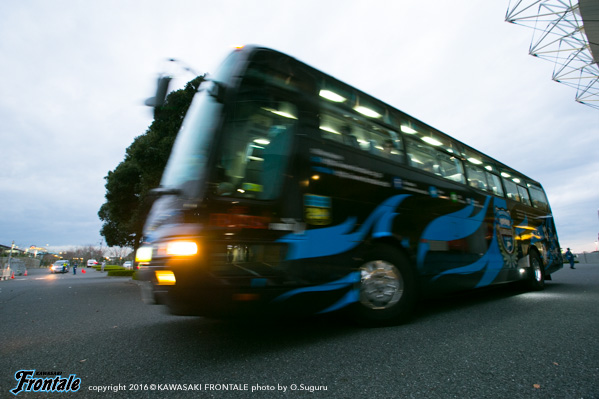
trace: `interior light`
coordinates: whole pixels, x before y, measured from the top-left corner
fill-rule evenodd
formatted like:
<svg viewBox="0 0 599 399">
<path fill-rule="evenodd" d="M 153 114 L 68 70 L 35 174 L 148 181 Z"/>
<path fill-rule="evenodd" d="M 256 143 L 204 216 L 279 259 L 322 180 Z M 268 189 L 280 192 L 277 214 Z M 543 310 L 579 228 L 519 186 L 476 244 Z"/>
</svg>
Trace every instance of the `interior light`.
<svg viewBox="0 0 599 399">
<path fill-rule="evenodd" d="M 155 271 L 155 274 L 158 285 L 175 285 L 176 283 L 176 279 L 174 273 L 171 271 L 163 270 L 159 270 L 161 271 Z"/>
<path fill-rule="evenodd" d="M 320 176 L 318 175 L 313 175 L 311 178 L 314 180 L 319 180 L 320 178 Z"/>
<path fill-rule="evenodd" d="M 487 169 L 489 171 L 493 171 L 493 170 L 492 166 L 488 165 L 484 167 L 486 168 L 484 169 Z"/>
<path fill-rule="evenodd" d="M 403 133 L 410 134 L 416 134 L 417 132 L 417 131 L 408 126 L 404 125 L 401 125 L 400 128 Z"/>
<path fill-rule="evenodd" d="M 290 119 L 298 119 L 295 116 L 287 112 L 283 111 L 275 110 L 277 109 L 267 108 L 263 107 L 262 109 L 263 109 L 277 115 Z"/>
<path fill-rule="evenodd" d="M 150 262 L 152 258 L 152 247 L 146 246 L 141 246 L 136 252 L 135 261 L 138 262 Z"/>
<path fill-rule="evenodd" d="M 273 110 L 271 112 L 277 115 L 290 119 L 296 119 L 298 118 L 289 113 L 282 111 Z"/>
<path fill-rule="evenodd" d="M 340 135 L 341 133 L 330 127 L 324 126 L 320 126 L 320 129 L 327 132 Z"/>
<path fill-rule="evenodd" d="M 198 246 L 196 242 L 190 241 L 172 241 L 167 244 L 166 251 L 168 255 L 175 256 L 190 256 L 198 254 Z"/>
<path fill-rule="evenodd" d="M 522 181 L 518 178 L 515 178 L 511 180 L 515 182 L 515 183 L 519 183 Z"/>
<path fill-rule="evenodd" d="M 478 165 L 482 164 L 482 161 L 479 160 L 475 158 L 470 157 L 472 158 L 468 158 L 468 161 L 474 164 Z"/>
<path fill-rule="evenodd" d="M 435 146 L 439 146 L 443 144 L 439 141 L 431 137 L 425 136 L 426 137 L 422 137 L 422 140 L 429 144 Z"/>
<path fill-rule="evenodd" d="M 324 98 L 334 102 L 343 102 L 347 100 L 346 98 L 335 93 L 329 90 L 320 90 L 319 95 Z"/>
<path fill-rule="evenodd" d="M 503 172 L 501 172 L 501 176 L 507 178 L 511 177 L 511 175 L 507 173 Z"/>
<path fill-rule="evenodd" d="M 373 118 L 380 118 L 382 115 L 375 111 L 369 108 L 362 106 L 357 106 L 353 109 L 363 115 Z"/>
<path fill-rule="evenodd" d="M 266 139 L 260 138 L 256 139 L 254 139 L 253 142 L 259 144 L 263 145 L 267 145 L 270 144 L 270 141 Z"/>
</svg>

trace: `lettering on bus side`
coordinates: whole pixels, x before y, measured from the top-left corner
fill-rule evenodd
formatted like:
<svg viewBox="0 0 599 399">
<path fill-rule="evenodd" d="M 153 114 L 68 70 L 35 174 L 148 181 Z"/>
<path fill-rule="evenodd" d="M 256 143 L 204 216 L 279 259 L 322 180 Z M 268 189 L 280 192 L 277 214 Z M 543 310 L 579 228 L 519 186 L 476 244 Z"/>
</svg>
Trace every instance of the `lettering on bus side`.
<svg viewBox="0 0 599 399">
<path fill-rule="evenodd" d="M 352 180 L 383 187 L 391 187 L 391 182 L 386 181 L 383 174 L 366 168 L 347 163 L 342 155 L 332 153 L 316 148 L 310 148 L 311 155 L 310 160 L 313 163 L 312 170 L 317 173 L 333 175 L 342 179 Z"/>
</svg>

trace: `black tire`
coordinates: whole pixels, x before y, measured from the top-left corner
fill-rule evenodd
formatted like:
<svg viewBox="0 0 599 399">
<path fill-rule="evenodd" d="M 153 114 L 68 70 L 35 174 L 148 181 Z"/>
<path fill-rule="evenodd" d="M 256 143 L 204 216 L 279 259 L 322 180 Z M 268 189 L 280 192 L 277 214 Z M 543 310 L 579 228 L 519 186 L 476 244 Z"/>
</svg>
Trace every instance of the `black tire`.
<svg viewBox="0 0 599 399">
<path fill-rule="evenodd" d="M 353 316 L 360 323 L 370 325 L 385 325 L 396 324 L 407 321 L 412 316 L 416 295 L 416 281 L 414 272 L 405 256 L 400 252 L 387 245 L 377 245 L 364 259 L 359 268 L 361 275 L 361 280 L 359 284 L 359 300 L 353 307 Z"/>
<path fill-rule="evenodd" d="M 533 291 L 542 291 L 545 287 L 545 279 L 543 263 L 540 257 L 536 251 L 532 251 L 529 253 L 530 267 L 528 273 L 527 280 L 525 284 L 526 289 Z"/>
</svg>

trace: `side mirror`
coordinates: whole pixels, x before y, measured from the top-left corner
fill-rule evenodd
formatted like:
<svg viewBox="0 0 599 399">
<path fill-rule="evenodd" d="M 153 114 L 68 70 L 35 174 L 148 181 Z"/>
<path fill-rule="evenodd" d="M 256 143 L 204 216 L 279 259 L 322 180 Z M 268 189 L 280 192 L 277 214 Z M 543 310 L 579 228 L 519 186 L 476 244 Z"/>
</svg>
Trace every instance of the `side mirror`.
<svg viewBox="0 0 599 399">
<path fill-rule="evenodd" d="M 171 79 L 172 81 L 172 76 L 161 75 L 157 80 L 157 84 L 156 95 L 153 97 L 149 98 L 145 101 L 145 105 L 157 108 L 161 107 L 165 102 L 168 89 Z"/>
</svg>

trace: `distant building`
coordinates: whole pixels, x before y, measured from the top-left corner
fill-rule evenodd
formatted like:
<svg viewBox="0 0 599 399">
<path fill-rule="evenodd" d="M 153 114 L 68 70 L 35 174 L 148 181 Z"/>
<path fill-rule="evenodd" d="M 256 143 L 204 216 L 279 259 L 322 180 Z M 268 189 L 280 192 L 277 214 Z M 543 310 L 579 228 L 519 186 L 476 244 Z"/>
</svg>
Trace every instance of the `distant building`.
<svg viewBox="0 0 599 399">
<path fill-rule="evenodd" d="M 0 257 L 7 257 L 10 255 L 11 251 L 11 246 L 8 246 L 0 244 Z M 15 246 L 12 250 L 12 256 L 20 256 L 24 254 L 26 252 L 16 247 Z"/>
<path fill-rule="evenodd" d="M 37 247 L 33 245 L 32 244 L 29 248 L 24 251 L 25 254 L 30 254 L 30 256 L 36 257 L 40 256 L 41 258 L 44 255 L 49 253 L 47 248 L 43 247 Z"/>
</svg>

